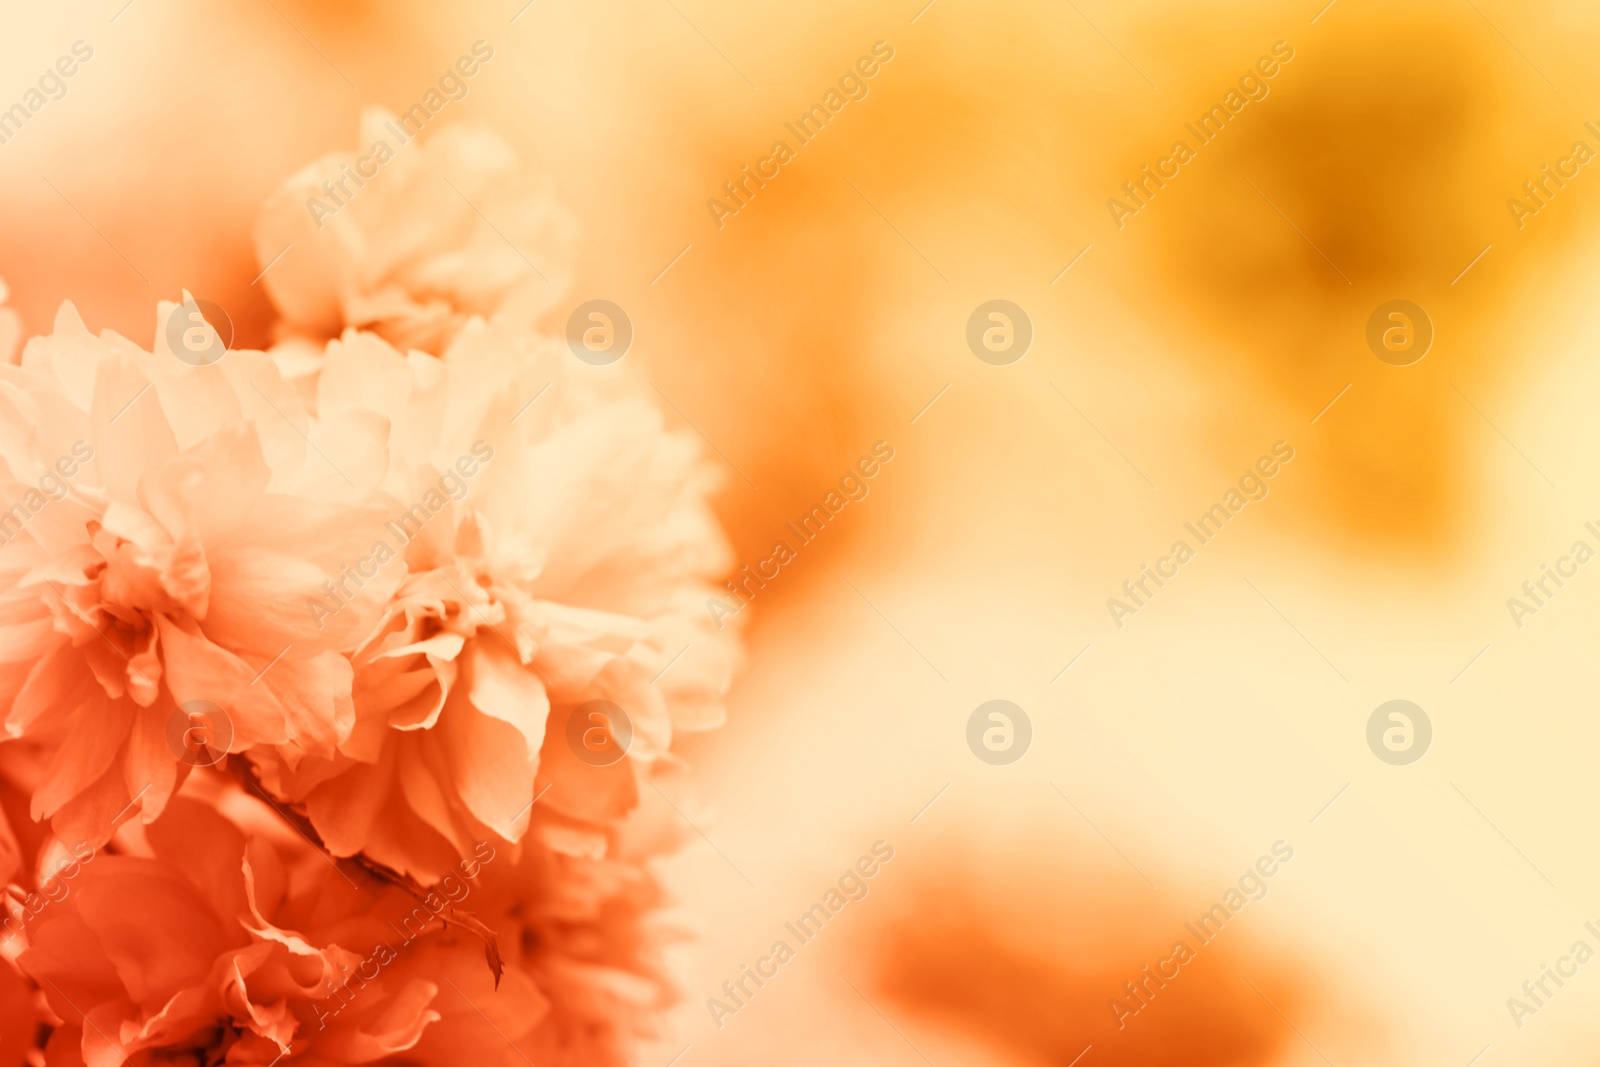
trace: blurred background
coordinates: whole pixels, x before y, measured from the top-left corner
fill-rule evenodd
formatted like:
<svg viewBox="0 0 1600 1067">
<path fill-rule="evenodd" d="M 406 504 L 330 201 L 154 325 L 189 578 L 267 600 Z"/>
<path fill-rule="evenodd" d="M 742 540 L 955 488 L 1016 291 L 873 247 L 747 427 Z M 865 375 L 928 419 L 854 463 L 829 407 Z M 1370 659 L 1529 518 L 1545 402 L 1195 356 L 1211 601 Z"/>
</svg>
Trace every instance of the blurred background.
<svg viewBox="0 0 1600 1067">
<path fill-rule="evenodd" d="M 267 345 L 271 317 L 250 232 L 260 205 L 284 178 L 324 152 L 354 149 L 363 106 L 407 110 L 478 40 L 495 54 L 431 124 L 483 123 L 508 138 L 579 220 L 578 259 L 547 320 L 553 334 L 582 300 L 615 300 L 635 324 L 629 368 L 650 380 L 725 472 L 719 508 L 740 562 L 753 565 L 880 440 L 894 453 L 855 501 L 740 613 L 749 651 L 723 729 L 685 742 L 694 790 L 674 799 L 699 842 L 664 871 L 686 925 L 684 1003 L 648 1063 L 1190 1064 L 1600 1063 L 1600 967 L 1583 967 L 1527 1016 L 1507 1006 L 1600 920 L 1600 752 L 1593 696 L 1600 567 L 1547 584 L 1536 613 L 1516 618 L 1506 603 L 1600 526 L 1597 212 L 1600 9 L 1577 0 L 1404 2 L 726 3 L 714 0 L 379 2 L 100 0 L 4 14 L 0 108 L 17 101 L 80 40 L 93 54 L 0 148 L 0 272 L 28 332 L 46 332 L 59 302 L 148 346 L 157 302 L 187 289 L 228 309 L 242 345 Z M 732 1016 L 708 1008 L 877 842 L 894 858 Z M 1033 334 L 1025 355 L 997 366 L 968 347 L 973 311 L 998 298 L 1022 308 Z M 1369 319 L 1393 299 L 1421 308 L 1433 338 L 1421 361 L 1396 367 L 1368 344 Z M 1367 740 L 1373 710 L 1397 698 L 1424 710 L 1433 736 L 1414 763 L 1388 763 Z M 1185 930 L 1280 841 L 1294 851 L 1212 945 Z M 975 708 L 1011 700 L 1032 726 L 1021 758 L 996 766 L 967 743 Z M 1280 442 L 1294 453 L 1209 544 L 1186 530 Z M 1183 940 L 1197 956 L 1120 1029 L 1108 1003 Z M 866 56 L 878 69 L 808 144 L 788 129 Z M 795 153 L 734 215 L 707 206 L 778 142 Z M 1197 550 L 1132 616 L 1107 608 L 1181 539 Z M 1180 141 L 1194 154 L 1139 204 L 1126 191 Z M 1226 129 L 1205 145 L 1190 129 L 1217 104 L 1229 108 Z"/>
</svg>

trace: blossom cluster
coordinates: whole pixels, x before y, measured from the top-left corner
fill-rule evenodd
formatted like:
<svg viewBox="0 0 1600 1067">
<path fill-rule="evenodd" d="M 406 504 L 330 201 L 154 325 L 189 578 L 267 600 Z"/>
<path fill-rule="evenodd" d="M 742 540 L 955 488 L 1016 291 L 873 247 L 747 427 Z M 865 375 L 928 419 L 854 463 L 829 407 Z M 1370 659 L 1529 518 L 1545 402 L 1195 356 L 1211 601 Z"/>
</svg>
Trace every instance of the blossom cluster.
<svg viewBox="0 0 1600 1067">
<path fill-rule="evenodd" d="M 450 128 L 399 155 L 365 194 L 315 231 L 286 208 L 349 160 L 331 155 L 289 179 L 255 231 L 279 320 L 272 348 L 199 361 L 174 348 L 167 324 L 194 304 L 161 303 L 151 347 L 87 327 L 69 302 L 48 335 L 23 339 L 15 314 L 0 308 L 0 508 L 23 504 L 0 549 L 0 882 L 6 886 L 0 961 L 0 1064 L 622 1064 L 677 994 L 663 957 L 663 902 L 650 862 L 679 842 L 654 783 L 682 770 L 670 751 L 676 733 L 718 726 L 736 649 L 701 607 L 731 558 L 706 500 L 715 484 L 692 438 L 672 430 L 626 368 L 583 365 L 535 321 L 561 294 L 514 245 L 560 260 L 572 222 L 493 134 Z"/>
</svg>

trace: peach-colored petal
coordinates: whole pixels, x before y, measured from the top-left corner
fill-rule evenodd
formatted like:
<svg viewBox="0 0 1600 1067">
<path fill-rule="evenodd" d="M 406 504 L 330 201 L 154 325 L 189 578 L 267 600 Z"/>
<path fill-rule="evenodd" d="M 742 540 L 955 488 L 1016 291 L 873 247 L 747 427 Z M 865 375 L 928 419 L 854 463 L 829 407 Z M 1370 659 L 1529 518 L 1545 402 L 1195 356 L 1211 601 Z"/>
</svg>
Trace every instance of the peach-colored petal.
<svg viewBox="0 0 1600 1067">
<path fill-rule="evenodd" d="M 264 263 L 287 244 L 294 244 L 298 255 L 279 264 L 263 282 L 290 329 L 325 337 L 338 334 L 345 324 L 371 330 L 404 347 L 440 352 L 471 315 L 507 314 L 526 325 L 561 295 L 568 266 L 573 223 L 542 183 L 529 180 L 509 146 L 485 130 L 450 126 L 423 143 L 401 144 L 387 128 L 395 119 L 377 108 L 363 114 L 358 150 L 365 153 L 380 139 L 396 154 L 384 164 L 384 177 L 331 217 L 311 218 L 305 204 L 322 196 L 322 182 L 340 178 L 340 166 L 356 163 L 356 153 L 334 153 L 292 175 L 266 205 L 255 232 L 256 248 Z M 530 253 L 543 263 L 542 273 L 531 265 Z"/>
<path fill-rule="evenodd" d="M 42 786 L 33 794 L 32 817 L 37 819 L 49 818 L 68 801 L 85 790 L 110 769 L 134 720 L 136 709 L 129 701 L 92 696 L 73 709 L 62 724 L 65 737 L 50 760 Z"/>
<path fill-rule="evenodd" d="M 174 762 L 167 731 L 172 708 L 163 704 L 155 707 L 135 709 L 133 724 L 129 731 L 122 758 L 122 782 L 130 798 L 137 798 L 143 821 L 150 822 L 159 818 L 188 765 Z"/>
<path fill-rule="evenodd" d="M 415 967 L 436 969 L 450 979 L 436 1003 L 441 1012 L 451 1010 L 423 1034 L 417 1053 L 435 1059 L 454 1056 L 456 1061 L 508 1067 L 514 1064 L 526 1065 L 525 1040 L 548 1010 L 548 1002 L 535 983 L 522 971 L 508 971 L 497 988 L 486 967 L 461 966 L 465 959 L 448 950 L 452 943 L 442 938 L 436 946 L 427 946 L 416 955 Z"/>
<path fill-rule="evenodd" d="M 147 790 L 140 796 L 128 790 L 122 766 L 114 766 L 60 807 L 50 819 L 51 830 L 62 839 L 96 847 L 106 842 L 120 822 L 139 809 L 139 804 L 154 791 Z"/>
<path fill-rule="evenodd" d="M 74 649 L 68 643 L 58 640 L 34 662 L 22 686 L 12 701 L 6 722 L 7 728 L 14 736 L 27 732 L 41 716 L 53 710 L 70 709 L 80 706 L 97 692 L 92 679 L 84 672 L 74 669 L 77 657 Z"/>
<path fill-rule="evenodd" d="M 239 858 L 245 847 L 245 835 L 224 817 L 208 807 L 187 799 L 180 799 L 171 804 L 171 811 L 147 827 L 145 835 L 157 858 L 177 870 L 207 902 L 210 909 L 222 916 L 236 916 L 246 913 L 245 880 Z"/>
<path fill-rule="evenodd" d="M 365 1064 L 411 1049 L 420 1041 L 425 1031 L 442 1018 L 439 1012 L 428 1007 L 439 995 L 439 987 L 432 982 L 418 978 L 409 981 L 386 1003 L 382 1012 L 359 1028 L 349 1027 L 338 1030 L 324 1044 L 327 1054 L 342 1063 Z M 451 1051 L 459 1056 L 462 1050 L 457 1048 Z"/>
<path fill-rule="evenodd" d="M 177 455 L 177 442 L 154 396 L 140 396 L 148 391 L 150 383 L 127 356 L 109 358 L 101 367 L 95 383 L 94 398 L 90 413 L 94 426 L 93 446 L 102 483 L 110 498 L 130 503 L 137 500 L 139 482 L 145 475 Z"/>
<path fill-rule="evenodd" d="M 308 813 L 327 846 L 335 855 L 350 856 L 361 852 L 374 835 L 373 828 L 382 816 L 394 773 L 393 755 L 372 765 L 358 763 L 309 792 L 305 803 Z"/>
<path fill-rule="evenodd" d="M 207 971 L 216 955 L 230 946 L 244 943 L 236 925 L 231 932 L 192 884 L 175 869 L 132 857 L 104 856 L 84 868 L 73 885 L 76 911 L 93 934 L 131 999 L 146 1010 L 156 1010 L 186 985 L 193 973 Z M 48 929 L 51 917 L 46 914 L 39 937 Z M 130 910 L 138 916 L 130 922 Z"/>
</svg>

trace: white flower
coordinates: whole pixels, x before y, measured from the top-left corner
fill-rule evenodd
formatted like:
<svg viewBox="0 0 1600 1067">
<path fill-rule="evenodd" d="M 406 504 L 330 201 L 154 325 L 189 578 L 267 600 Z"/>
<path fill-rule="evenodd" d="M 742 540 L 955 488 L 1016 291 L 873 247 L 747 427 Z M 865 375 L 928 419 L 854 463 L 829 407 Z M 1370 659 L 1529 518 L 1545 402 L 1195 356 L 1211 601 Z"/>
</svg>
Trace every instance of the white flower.
<svg viewBox="0 0 1600 1067">
<path fill-rule="evenodd" d="M 717 726 L 732 664 L 731 634 L 719 635 L 701 607 L 730 554 L 706 504 L 709 477 L 692 439 L 665 431 L 658 411 L 626 377 L 598 384 L 561 347 L 525 332 L 470 322 L 441 359 L 416 351 L 403 355 L 377 336 L 351 331 L 327 347 L 315 394 L 319 421 L 382 422 L 391 427 L 385 495 L 399 501 L 382 537 L 350 564 L 357 574 L 403 574 L 392 597 L 375 603 L 353 586 L 351 603 L 381 611 L 381 622 L 354 655 L 356 724 L 334 758 L 307 756 L 292 768 L 258 751 L 261 773 L 284 798 L 303 806 L 326 843 L 340 856 L 357 852 L 429 883 L 477 838 L 518 842 L 531 826 L 569 854 L 603 855 L 609 831 L 638 801 L 634 777 L 668 752 L 674 730 Z M 632 723 L 627 759 L 600 769 L 582 763 L 560 731 L 574 708 L 594 699 L 614 702 Z M 537 814 L 530 811 L 530 801 L 546 784 L 554 787 Z M 327 617 L 344 609 L 330 600 Z"/>
<path fill-rule="evenodd" d="M 358 151 L 326 155 L 288 179 L 266 205 L 254 233 L 267 291 L 283 315 L 282 331 L 326 340 L 350 325 L 379 334 L 402 348 L 441 353 L 470 317 L 495 317 L 526 327 L 565 292 L 575 225 L 544 183 L 529 180 L 514 151 L 494 133 L 457 124 L 449 124 L 422 144 L 382 109 L 369 109 L 363 117 Z"/>
</svg>

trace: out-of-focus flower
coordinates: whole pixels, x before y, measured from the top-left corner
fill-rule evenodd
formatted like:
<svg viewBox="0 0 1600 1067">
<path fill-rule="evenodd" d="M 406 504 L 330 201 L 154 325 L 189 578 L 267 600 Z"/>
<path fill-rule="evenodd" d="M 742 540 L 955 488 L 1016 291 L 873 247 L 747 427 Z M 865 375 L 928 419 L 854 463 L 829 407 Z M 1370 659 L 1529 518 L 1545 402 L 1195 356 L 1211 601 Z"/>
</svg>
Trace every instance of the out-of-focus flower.
<svg viewBox="0 0 1600 1067">
<path fill-rule="evenodd" d="M 404 356 L 377 337 L 351 332 L 328 347 L 315 398 L 320 418 L 376 416 L 393 426 L 386 494 L 402 501 L 378 541 L 361 553 L 363 574 L 392 552 L 391 571 L 405 574 L 376 627 L 353 656 L 356 724 L 333 757 L 309 755 L 293 763 L 262 747 L 250 753 L 265 784 L 303 809 L 336 855 L 359 853 L 431 885 L 476 838 L 515 843 L 527 832 L 534 798 L 556 818 L 534 823 L 544 845 L 568 855 L 604 856 L 609 829 L 637 804 L 637 778 L 668 751 L 674 729 L 705 729 L 720 723 L 733 650 L 701 611 L 712 576 L 727 566 L 727 549 L 705 503 L 708 475 L 691 440 L 665 430 L 658 412 L 629 381 L 589 382 L 555 344 L 505 325 L 469 324 L 440 359 L 416 351 Z M 568 744 L 564 725 L 573 708 L 596 699 L 617 704 L 632 724 L 628 757 L 605 767 L 585 762 Z"/>
<path fill-rule="evenodd" d="M 597 858 L 548 847 L 535 831 L 517 864 L 484 871 L 482 896 L 475 901 L 476 913 L 498 930 L 508 969 L 530 976 L 551 1009 L 529 1035 L 533 1062 L 554 1065 L 619 1065 L 635 1062 L 640 1041 L 657 1037 L 662 1012 L 678 999 L 681 991 L 662 954 L 664 942 L 688 936 L 665 920 L 661 892 L 645 861 L 676 843 L 675 835 L 661 833 L 645 818 L 631 817 L 605 857 Z M 642 798 L 657 816 L 675 819 L 663 799 Z M 562 817 L 538 805 L 534 821 L 559 824 Z"/>
<path fill-rule="evenodd" d="M 467 1063 L 493 1067 L 524 1064 L 527 1053 L 516 1047 L 548 1009 L 533 983 L 519 972 L 508 972 L 497 988 L 483 961 L 480 941 L 436 922 L 451 906 L 444 896 L 421 902 L 356 870 L 342 871 L 280 825 L 262 825 L 268 813 L 236 793 L 206 802 L 179 796 L 144 835 L 147 855 L 104 855 L 77 875 L 72 894 L 39 918 L 19 964 L 40 985 L 63 1024 L 50 1038 L 49 1063 L 117 1067 L 123 1063 L 336 1065 L 387 1062 L 446 1067 Z M 453 897 L 466 899 L 494 853 L 479 851 L 451 882 Z M 216 808 L 245 816 L 243 829 Z"/>
<path fill-rule="evenodd" d="M 158 327 L 154 354 L 111 332 L 92 336 L 69 304 L 62 307 L 51 336 L 29 340 L 19 367 L 0 365 L 0 699 L 7 734 L 41 743 L 49 758 L 30 801 L 33 820 L 49 819 L 61 841 L 103 844 L 119 820 L 137 809 L 147 822 L 158 816 L 187 768 L 168 740 L 173 718 L 188 701 L 205 701 L 225 709 L 233 727 L 228 751 L 273 743 L 294 758 L 306 752 L 332 756 L 354 725 L 347 649 L 377 616 L 356 609 L 321 630 L 306 625 L 308 604 L 356 546 L 368 544 L 381 519 L 369 500 L 384 471 L 386 425 L 349 419 L 313 426 L 265 353 L 232 352 L 219 363 L 197 367 L 171 354 Z M 174 305 L 162 304 L 157 322 L 167 322 Z"/>
<path fill-rule="evenodd" d="M 379 334 L 402 348 L 441 353 L 471 316 L 492 317 L 524 328 L 563 294 L 575 224 L 545 184 L 530 179 L 512 149 L 496 135 L 472 127 L 449 124 L 424 142 L 407 136 L 393 115 L 371 108 L 363 116 L 358 151 L 329 154 L 293 175 L 267 203 L 253 237 L 263 267 L 282 255 L 263 280 L 283 317 L 281 332 L 327 339 L 352 326 Z"/>
</svg>

